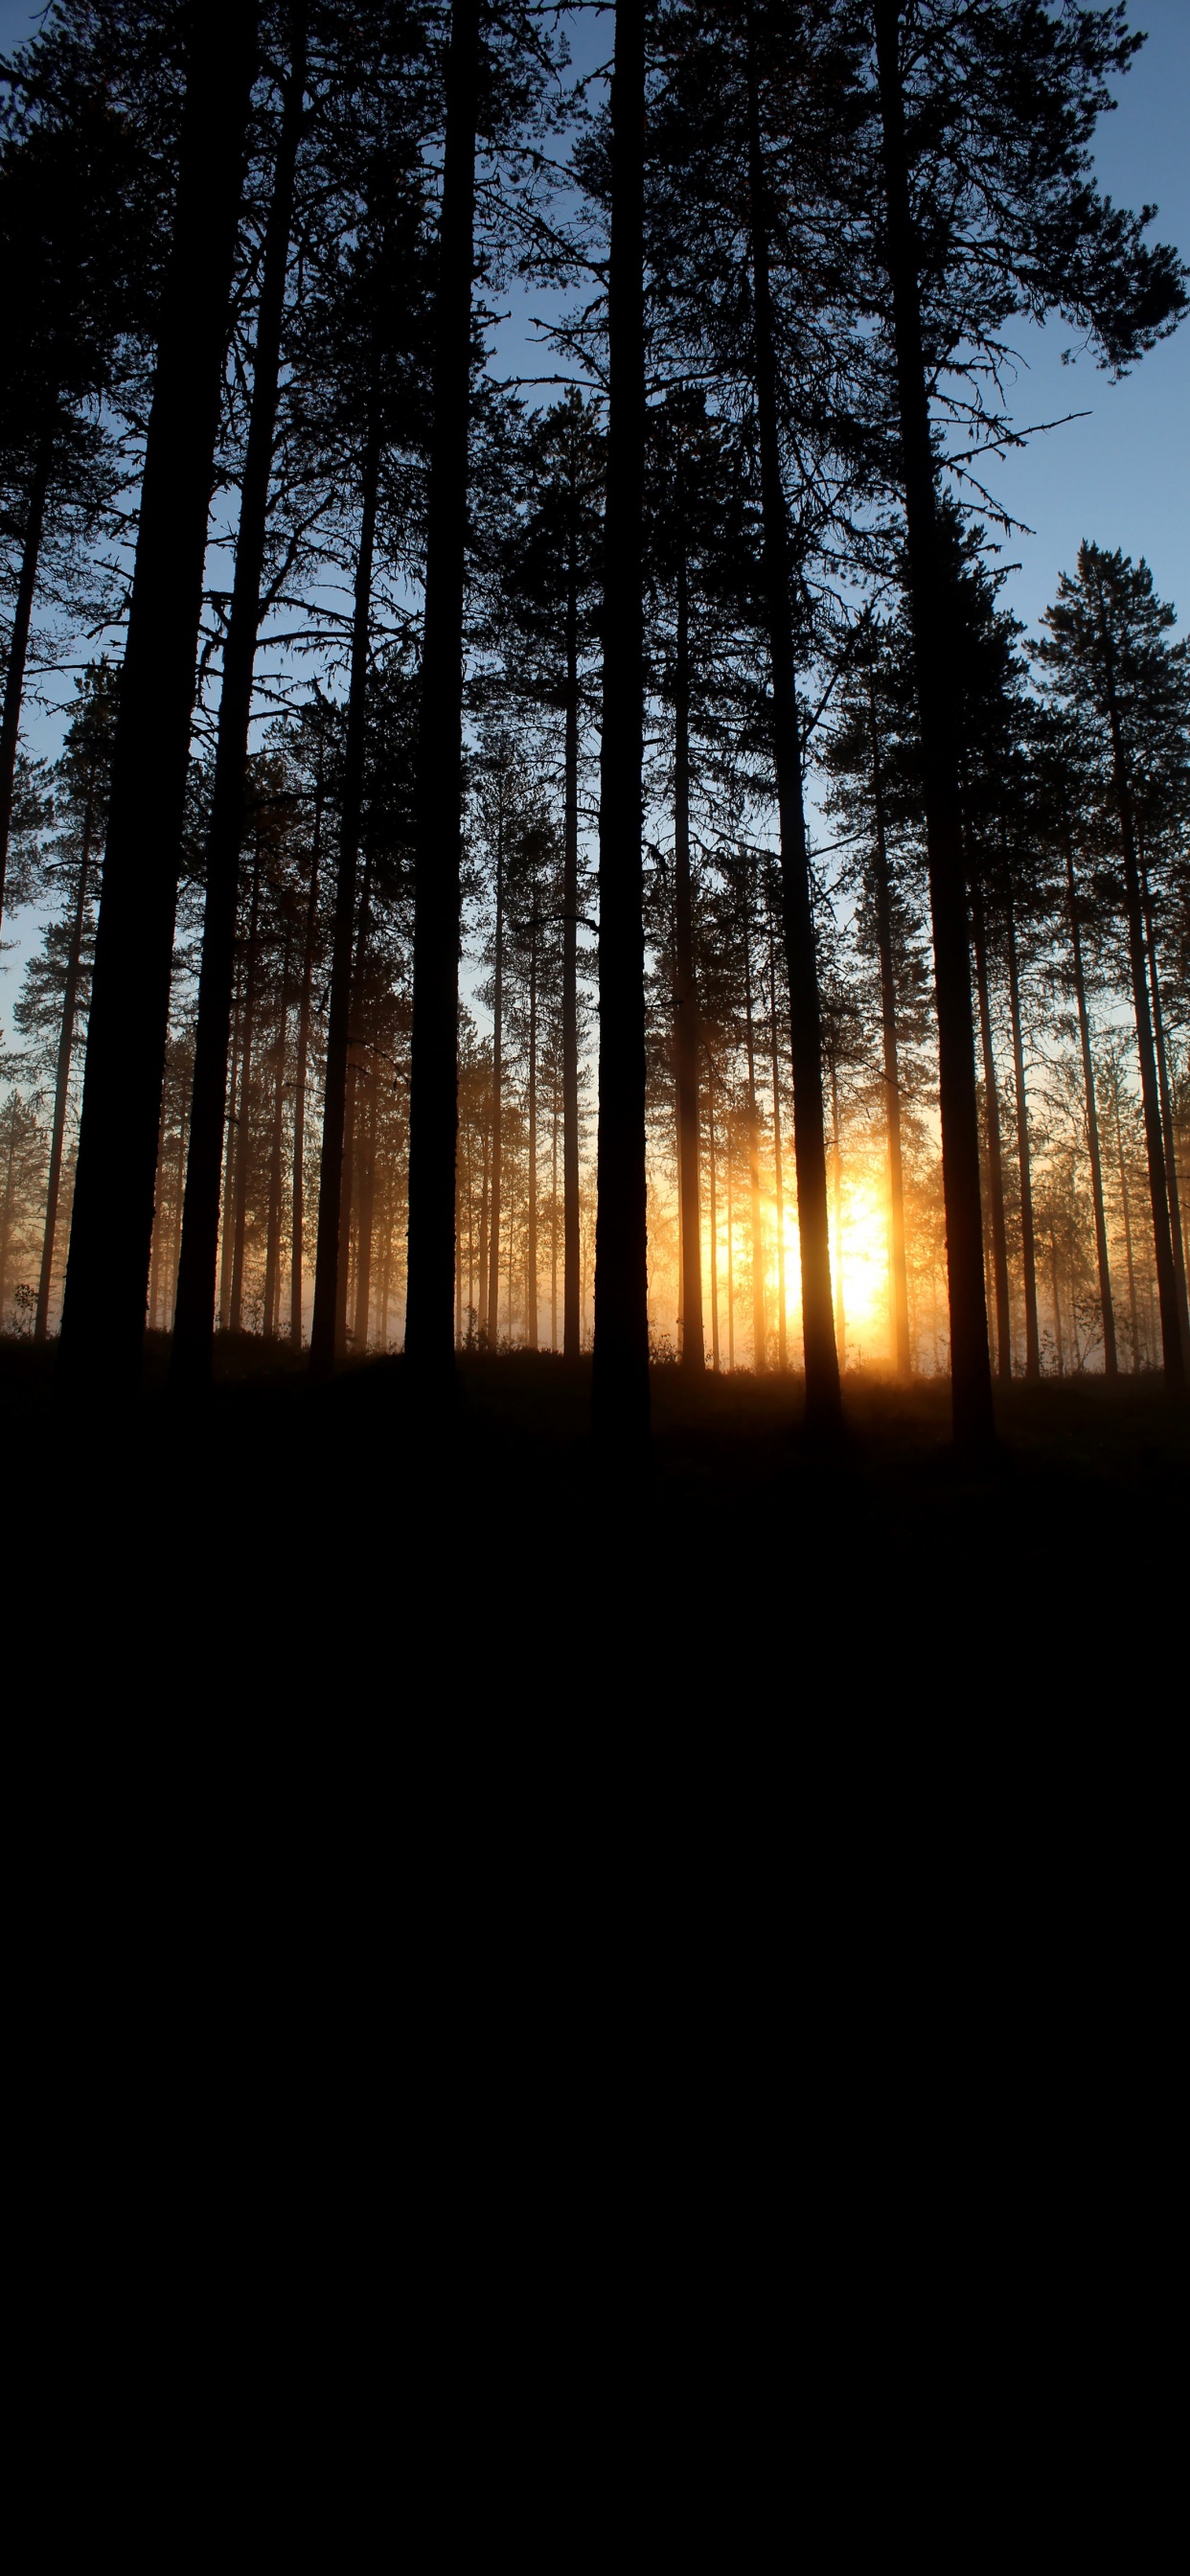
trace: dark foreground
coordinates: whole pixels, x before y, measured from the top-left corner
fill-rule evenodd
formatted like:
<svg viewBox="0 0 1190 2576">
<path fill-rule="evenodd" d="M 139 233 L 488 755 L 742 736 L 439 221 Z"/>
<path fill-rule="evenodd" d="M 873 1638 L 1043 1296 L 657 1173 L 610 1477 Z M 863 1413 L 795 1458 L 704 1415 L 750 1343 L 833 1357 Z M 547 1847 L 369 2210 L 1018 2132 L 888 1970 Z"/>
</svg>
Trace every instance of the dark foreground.
<svg viewBox="0 0 1190 2576">
<path fill-rule="evenodd" d="M 445 1729 L 559 1727 L 572 1715 L 682 1725 L 947 1719 L 1177 1721 L 1186 1696 L 1186 1598 L 1190 1543 L 1190 1412 L 1171 1407 L 1158 1380 L 1052 1382 L 999 1391 L 1000 1453 L 985 1470 L 965 1472 L 949 1454 L 947 1388 L 848 1378 L 846 1442 L 832 1453 L 806 1439 L 798 1379 L 710 1378 L 692 1395 L 672 1368 L 654 1371 L 653 1456 L 643 1471 L 600 1474 L 588 1437 L 589 1372 L 543 1356 L 463 1360 L 454 1412 L 419 1418 L 401 1360 L 369 1362 L 314 1390 L 301 1367 L 250 1342 L 221 1351 L 219 1384 L 201 1405 L 177 1407 L 164 1391 L 164 1345 L 150 1349 L 144 1392 L 131 1408 L 67 1411 L 55 1393 L 53 1354 L 0 1342 L 5 1467 L 8 1671 L 27 1645 L 34 1688 L 54 1711 L 113 1719 L 179 1714 L 346 1732 L 432 1720 Z"/>
</svg>

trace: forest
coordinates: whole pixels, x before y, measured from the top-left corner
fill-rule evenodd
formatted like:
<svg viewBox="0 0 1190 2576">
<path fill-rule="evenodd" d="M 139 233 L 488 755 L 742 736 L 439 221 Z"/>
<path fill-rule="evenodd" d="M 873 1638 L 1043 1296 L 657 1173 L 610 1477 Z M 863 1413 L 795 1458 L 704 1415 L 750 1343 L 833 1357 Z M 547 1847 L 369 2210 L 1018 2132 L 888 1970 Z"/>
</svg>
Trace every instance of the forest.
<svg viewBox="0 0 1190 2576">
<path fill-rule="evenodd" d="M 1014 333 L 1049 318 L 1108 379 L 1124 376 L 1185 319 L 1190 271 L 1094 178 L 1093 137 L 1143 39 L 1121 9 L 1054 0 L 623 0 L 559 9 L 536 0 L 56 0 L 0 68 L 0 226 L 9 291 L 0 435 L 5 683 L 0 752 L 0 1397 L 35 1447 L 55 1407 L 151 1407 L 163 1458 L 222 1389 L 308 1425 L 333 1380 L 361 1445 L 381 1419 L 414 1444 L 482 1413 L 487 1437 L 566 1441 L 630 1477 L 666 1440 L 832 1441 L 920 1436 L 971 1471 L 1037 1414 L 1058 1459 L 1086 1430 L 1185 1452 L 1190 1045 L 1190 652 L 1155 567 L 1090 529 L 1032 633 L 1004 596 L 1016 537 L 993 468 L 1013 442 Z M 725 1492 L 754 1469 L 715 1449 Z"/>
</svg>

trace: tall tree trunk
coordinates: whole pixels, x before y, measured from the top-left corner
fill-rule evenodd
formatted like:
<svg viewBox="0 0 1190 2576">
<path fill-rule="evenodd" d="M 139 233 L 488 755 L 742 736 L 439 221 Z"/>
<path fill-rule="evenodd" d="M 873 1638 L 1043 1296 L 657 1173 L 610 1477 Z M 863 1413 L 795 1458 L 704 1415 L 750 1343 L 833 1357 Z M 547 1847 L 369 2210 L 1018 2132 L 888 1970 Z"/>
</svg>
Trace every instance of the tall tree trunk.
<svg viewBox="0 0 1190 2576">
<path fill-rule="evenodd" d="M 650 1401 L 648 1338 L 643 885 L 641 858 L 644 694 L 642 567 L 645 412 L 644 284 L 645 0 L 617 0 L 611 107 L 611 231 L 609 273 L 609 396 L 604 568 L 604 648 L 600 826 L 599 1089 L 593 1420 L 599 1438 L 633 1450 L 648 1442 Z"/>
<path fill-rule="evenodd" d="M 192 1092 L 192 1067 L 186 1066 L 183 1072 L 178 1134 L 178 1148 L 174 1179 L 174 1196 L 175 1216 L 170 1249 L 170 1270 L 168 1286 L 170 1311 L 176 1296 L 176 1284 L 180 1255 L 185 1167 L 188 1138 L 188 1123 Z"/>
<path fill-rule="evenodd" d="M 320 1380 L 330 1376 L 335 1360 L 343 1309 L 347 1251 L 344 1200 L 344 1155 L 358 854 L 363 800 L 367 676 L 372 577 L 381 450 L 379 402 L 373 385 L 363 469 L 361 529 L 354 590 L 352 642 L 332 945 L 331 985 L 327 1032 L 314 1307 L 310 1347 L 310 1374 Z"/>
<path fill-rule="evenodd" d="M 367 1171 L 366 1108 L 369 1083 L 368 1048 L 361 1034 L 353 1041 L 349 1021 L 340 1218 L 343 1251 L 339 1264 L 335 1343 L 335 1358 L 340 1361 L 348 1354 L 348 1319 L 358 1287 L 361 1218 Z M 372 853 L 370 847 L 365 857 L 351 988 L 350 1021 L 362 1032 L 368 948 L 371 924 Z M 351 1276 L 350 1251 L 354 1239 L 356 1272 Z M 361 1140 L 357 1155 L 357 1133 Z"/>
<path fill-rule="evenodd" d="M 261 864 L 258 846 L 253 873 L 245 973 L 245 994 L 241 1057 L 240 1112 L 236 1140 L 234 1196 L 232 1214 L 232 1258 L 229 1317 L 229 1330 L 241 1332 L 246 1239 L 246 1221 L 252 1121 L 252 1083 L 258 953 L 258 931 Z"/>
<path fill-rule="evenodd" d="M 1148 1165 L 1164 1371 L 1169 1388 L 1182 1389 L 1186 1377 L 1171 1230 L 1169 1192 L 1149 997 L 1142 898 L 1133 806 L 1116 689 L 1113 645 L 1101 593 L 1097 605 L 1107 685 L 1107 701 L 1114 785 L 1123 849 L 1130 964 Z"/>
<path fill-rule="evenodd" d="M 837 1060 L 832 1053 L 830 1061 L 830 1077 L 832 1108 L 832 1165 L 835 1256 L 833 1266 L 835 1289 L 835 1329 L 840 1368 L 846 1367 L 846 1320 L 842 1249 L 842 1166 L 837 1067 Z"/>
<path fill-rule="evenodd" d="M 533 885 L 533 919 L 528 948 L 528 1176 L 528 1222 L 525 1226 L 525 1340 L 532 1351 L 538 1347 L 538 889 Z"/>
<path fill-rule="evenodd" d="M 782 1149 L 776 950 L 772 913 L 770 908 L 769 922 L 770 930 L 770 1039 L 773 1100 L 774 1167 L 778 1286 L 778 1365 L 783 1372 L 787 1366 L 786 1265 Z"/>
<path fill-rule="evenodd" d="M 755 1061 L 750 904 L 746 898 L 744 917 L 746 1026 L 746 1050 L 748 1081 L 748 1158 L 753 1307 L 753 1368 L 756 1373 L 765 1369 L 767 1353 L 759 1165 L 758 1122 Z"/>
<path fill-rule="evenodd" d="M 1113 1381 L 1119 1376 L 1114 1310 L 1108 1248 L 1094 1070 L 1071 839 L 1068 832 L 1064 837 L 1068 906 L 1084 1087 L 1085 1111 L 1092 1187 L 1097 1258 L 1104 1342 L 1104 1376 Z"/>
<path fill-rule="evenodd" d="M 488 1338 L 489 1291 L 489 1139 L 486 1123 L 482 1132 L 483 1149 L 478 1257 L 478 1336 L 480 1349 L 486 1349 Z"/>
<path fill-rule="evenodd" d="M 10 1093 L 9 1147 L 3 1204 L 0 1208 L 0 1328 L 2 1328 L 4 1307 L 7 1289 L 8 1259 L 13 1229 L 13 1209 L 15 1194 L 15 1160 L 18 1129 L 15 1116 L 12 1111 L 16 1095 Z"/>
<path fill-rule="evenodd" d="M 728 1369 L 734 1373 L 735 1363 L 734 1312 L 735 1297 L 733 1203 L 733 1186 L 732 1119 L 729 1105 L 725 1139 L 726 1149 L 726 1185 L 728 1350 Z"/>
<path fill-rule="evenodd" d="M 364 1076 L 364 1116 L 360 1123 L 362 1130 L 362 1151 L 359 1156 L 360 1182 L 358 1197 L 357 1261 L 353 1346 L 357 1357 L 367 1353 L 371 1312 L 371 1293 L 375 1180 L 377 1087 L 374 1068 Z"/>
<path fill-rule="evenodd" d="M 277 1031 L 266 1248 L 263 1326 L 264 1336 L 271 1341 L 276 1338 L 279 1320 L 283 1142 L 283 1114 L 288 1008 L 288 988 L 290 943 L 287 931 L 283 958 Z"/>
<path fill-rule="evenodd" d="M 98 922 L 71 1237 L 61 1338 L 61 1365 L 76 1382 L 88 1374 L 128 1388 L 135 1382 L 143 1341 L 155 1177 L 154 1165 L 167 1033 L 179 851 L 185 798 L 205 550 L 258 14 L 251 0 L 209 0 L 189 15 L 188 69 L 172 247 L 162 294 L 155 386 L 147 434 L 134 577 L 112 765 L 105 865 Z"/>
<path fill-rule="evenodd" d="M 149 1330 L 157 1329 L 160 1279 L 166 1232 L 165 1212 L 161 1202 L 167 1117 L 167 1086 L 163 1080 L 158 1136 L 154 1216 L 151 1251 L 148 1308 Z"/>
<path fill-rule="evenodd" d="M 559 1210 L 558 1181 L 559 1103 L 555 1060 L 555 1074 L 552 1099 L 551 1170 L 551 1350 L 556 1352 L 558 1348 L 558 1214 Z"/>
<path fill-rule="evenodd" d="M 788 515 L 780 460 L 778 391 L 769 269 L 767 190 L 761 142 L 758 83 L 752 17 L 748 11 L 749 155 L 756 389 L 763 531 L 763 572 L 771 671 L 773 736 L 780 833 L 782 893 L 790 1004 L 795 1162 L 797 1181 L 807 1419 L 827 1429 L 841 1421 L 841 1398 L 832 1306 L 820 1004 L 804 794 L 791 600 Z"/>
<path fill-rule="evenodd" d="M 28 499 L 22 553 L 15 598 L 0 733 L 0 924 L 3 916 L 24 679 L 46 504 L 52 467 L 52 438 L 47 435 L 38 450 Z"/>
<path fill-rule="evenodd" d="M 566 1358 L 576 1359 L 581 1351 L 579 1148 L 579 1073 L 577 977 L 579 696 L 577 535 L 572 524 L 568 548 L 566 631 L 562 1037 L 563 1073 L 563 1191 L 564 1195 L 563 1298 L 563 1345 Z"/>
<path fill-rule="evenodd" d="M 236 1139 L 243 1108 L 240 1083 L 240 1047 L 242 1027 L 242 997 L 238 989 L 233 996 L 232 1046 L 229 1091 L 229 1112 L 225 1145 L 221 1200 L 222 1219 L 219 1276 L 219 1331 L 229 1330 L 232 1247 L 234 1238 L 233 1195 Z"/>
<path fill-rule="evenodd" d="M 504 893 L 504 779 L 502 773 L 498 789 L 493 994 L 493 1055 L 490 1270 L 488 1301 L 489 1326 L 493 1350 L 499 1348 L 499 1303 L 501 1208 L 503 1171 L 503 997 Z"/>
<path fill-rule="evenodd" d="M 710 1264 L 712 1340 L 712 1367 L 717 1375 L 720 1370 L 720 1357 L 717 1204 L 717 1165 L 714 1111 L 714 1079 L 713 1068 L 708 1058 L 707 1102 L 708 1106 L 709 1183 Z"/>
<path fill-rule="evenodd" d="M 297 153 L 302 125 L 306 67 L 306 4 L 293 0 L 290 57 L 262 266 L 251 405 L 242 484 L 231 607 L 225 646 L 207 853 L 207 880 L 198 1000 L 190 1142 L 170 1377 L 174 1386 L 194 1388 L 209 1383 L 212 1363 L 221 1171 L 224 1134 L 240 852 L 243 828 L 245 780 L 278 395 L 282 323 Z"/>
<path fill-rule="evenodd" d="M 984 1072 L 988 1173 L 998 1346 L 998 1375 L 1005 1383 L 1012 1378 L 1012 1338 L 1003 1178 L 1003 1162 L 998 1089 L 991 1024 L 985 911 L 982 888 L 973 870 L 971 896 L 972 923 Z"/>
<path fill-rule="evenodd" d="M 1050 1245 L 1051 1255 L 1051 1276 L 1057 1368 L 1059 1376 L 1064 1376 L 1064 1350 L 1060 1303 L 1059 1265 L 1056 1239 L 1051 1231 Z"/>
<path fill-rule="evenodd" d="M 1177 1165 L 1176 1134 L 1169 1083 L 1161 989 L 1148 875 L 1142 857 L 1139 871 L 1144 918 L 1153 1016 L 1154 1045 L 1166 1163 L 1171 1241 L 1184 1361 L 1190 1369 L 1190 1318 L 1187 1311 L 1187 1284 Z"/>
<path fill-rule="evenodd" d="M 1133 1374 L 1139 1372 L 1141 1364 L 1141 1345 L 1130 1212 L 1128 1198 L 1126 1169 L 1119 1109 L 1119 1078 L 1117 1073 L 1114 1100 L 1114 1111 L 1122 1207 L 1133 1348 Z"/>
<path fill-rule="evenodd" d="M 893 1358 L 896 1375 L 903 1380 L 911 1374 L 911 1350 L 909 1325 L 895 972 L 893 960 L 891 886 L 887 847 L 883 782 L 874 686 L 869 671 L 868 690 L 875 825 L 875 883 L 877 938 L 879 955 L 886 1124 L 889 1165 L 890 1211 L 889 1266 L 891 1291 Z"/>
<path fill-rule="evenodd" d="M 900 0 L 874 0 L 873 11 L 882 122 L 888 275 L 891 292 L 906 514 L 909 585 L 920 721 L 939 1047 L 939 1078 L 951 1339 L 952 1398 L 955 1442 L 971 1451 L 988 1446 L 994 1435 L 984 1280 L 977 1102 L 958 771 L 959 732 L 946 574 L 941 550 L 928 391 L 921 328 L 918 244 L 911 210 L 899 44 Z"/>
<path fill-rule="evenodd" d="M 1025 1067 L 1019 981 L 1019 964 L 1012 899 L 1009 893 L 1006 909 L 1010 1004 L 1012 1028 L 1016 1101 L 1016 1117 L 1021 1206 L 1022 1252 L 1026 1339 L 1026 1380 L 1033 1383 L 1040 1377 L 1040 1352 L 1037 1306 L 1035 1235 Z"/>
<path fill-rule="evenodd" d="M 317 938 L 317 914 L 323 802 L 321 759 L 316 785 L 310 888 L 298 1018 L 293 1143 L 291 1236 L 291 1287 L 290 1342 L 295 1353 L 301 1350 L 304 1272 L 304 1179 L 306 1100 L 313 969 Z"/>
<path fill-rule="evenodd" d="M 479 0 L 453 0 L 446 80 L 446 127 L 435 322 L 433 405 L 434 433 L 429 483 L 421 719 L 418 758 L 406 1351 L 420 1371 L 449 1383 L 454 1370 L 454 1297 L 462 756 L 463 619 L 467 506 L 475 152 L 481 49 Z"/>
<path fill-rule="evenodd" d="M 699 1155 L 700 1119 L 698 1069 L 700 1037 L 694 941 L 690 832 L 690 678 L 688 578 L 684 532 L 679 555 L 675 687 L 675 1047 L 677 1080 L 680 1196 L 681 1359 L 687 1373 L 699 1377 L 705 1372 Z"/>
<path fill-rule="evenodd" d="M 94 772 L 88 778 L 84 817 L 81 860 L 65 982 L 56 1071 L 54 1107 L 45 1220 L 34 1337 L 36 1343 L 43 1344 L 47 1338 L 68 1098 L 92 849 L 94 802 Z"/>
</svg>

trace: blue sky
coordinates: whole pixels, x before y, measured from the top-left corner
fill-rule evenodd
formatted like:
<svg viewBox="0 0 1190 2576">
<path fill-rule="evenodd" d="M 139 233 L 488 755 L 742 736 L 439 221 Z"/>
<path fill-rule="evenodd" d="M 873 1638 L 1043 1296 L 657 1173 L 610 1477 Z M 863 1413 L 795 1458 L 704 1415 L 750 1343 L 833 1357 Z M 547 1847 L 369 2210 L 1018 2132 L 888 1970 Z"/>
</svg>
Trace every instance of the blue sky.
<svg viewBox="0 0 1190 2576">
<path fill-rule="evenodd" d="M 1033 628 L 1084 536 L 1149 560 L 1160 593 L 1190 616 L 1190 511 L 1187 507 L 1190 404 L 1190 324 L 1146 358 L 1127 380 L 1113 386 L 1088 357 L 1067 368 L 1059 362 L 1071 331 L 1059 323 L 1022 333 L 1014 415 L 1021 425 L 1080 410 L 1090 415 L 1030 441 L 1027 450 L 994 460 L 987 479 L 1004 505 L 1031 530 L 1005 546 L 1005 556 L 1021 564 L 1009 577 L 1008 597 L 1020 617 Z M 1119 107 L 1100 124 L 1096 158 L 1100 183 L 1119 203 L 1157 202 L 1160 211 L 1154 234 L 1190 254 L 1190 154 L 1186 146 L 1187 105 L 1190 100 L 1190 0 L 1137 0 L 1133 23 L 1147 28 L 1149 40 L 1119 91 Z M 0 0 L 0 46 L 7 48 L 34 31 L 38 12 L 11 0 Z M 597 59 L 611 42 L 610 20 L 582 30 L 583 59 Z M 500 370 L 515 364 L 508 326 L 501 335 Z M 527 373 L 550 365 L 526 351 L 519 361 Z M 38 726 L 39 748 L 50 748 L 49 727 Z"/>
</svg>

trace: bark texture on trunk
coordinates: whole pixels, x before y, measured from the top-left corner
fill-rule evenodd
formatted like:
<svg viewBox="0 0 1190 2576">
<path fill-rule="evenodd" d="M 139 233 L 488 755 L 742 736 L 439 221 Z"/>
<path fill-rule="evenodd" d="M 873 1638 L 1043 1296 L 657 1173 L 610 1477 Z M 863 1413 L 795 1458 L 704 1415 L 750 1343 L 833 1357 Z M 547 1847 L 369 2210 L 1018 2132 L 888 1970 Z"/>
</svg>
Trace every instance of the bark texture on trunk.
<svg viewBox="0 0 1190 2576">
<path fill-rule="evenodd" d="M 795 1163 L 797 1182 L 807 1420 L 827 1429 L 841 1421 L 841 1394 L 832 1300 L 821 1024 L 789 581 L 788 517 L 780 459 L 777 381 L 769 272 L 767 197 L 761 144 L 757 76 L 749 31 L 749 145 L 756 388 L 763 529 L 763 572 L 771 666 L 774 755 L 779 813 L 783 915 L 790 1003 Z"/>
<path fill-rule="evenodd" d="M 973 875 L 972 888 L 972 922 L 984 1074 L 986 1137 L 998 1351 L 998 1375 L 1003 1382 L 1012 1380 L 1012 1338 L 1003 1178 L 1003 1160 L 998 1088 L 991 1025 L 986 928 L 982 887 Z"/>
<path fill-rule="evenodd" d="M 994 1437 L 984 1278 L 977 1103 L 958 771 L 958 736 L 945 571 L 941 558 L 927 379 L 921 329 L 918 246 L 912 221 L 900 58 L 898 0 L 874 0 L 873 12 L 882 121 L 886 212 L 886 256 L 891 298 L 902 450 L 910 592 L 925 789 L 926 824 L 939 1046 L 939 1078 L 951 1339 L 952 1400 L 955 1443 L 968 1450 L 984 1449 Z"/>
<path fill-rule="evenodd" d="M 603 719 L 599 842 L 600 866 L 598 1203 L 596 1241 L 593 1420 L 600 1439 L 632 1450 L 648 1441 L 650 1404 L 648 1351 L 643 886 L 641 856 L 644 683 L 643 662 L 642 553 L 645 408 L 643 261 L 643 194 L 645 98 L 645 12 L 642 0 L 617 0 L 612 90 L 608 457 L 605 529 Z"/>
<path fill-rule="evenodd" d="M 1115 683 L 1114 656 L 1107 621 L 1100 601 L 1100 631 L 1106 669 L 1109 730 L 1113 763 L 1113 777 L 1123 852 L 1130 964 L 1148 1167 L 1164 1372 L 1170 1389 L 1183 1389 L 1186 1379 L 1170 1218 L 1169 1189 L 1150 1003 L 1143 906 L 1133 804 Z"/>
<path fill-rule="evenodd" d="M 699 1139 L 700 1118 L 698 1068 L 700 1038 L 694 941 L 690 832 L 690 678 L 688 577 L 684 541 L 678 567 L 675 693 L 675 1046 L 679 1145 L 681 1357 L 686 1372 L 699 1377 L 706 1371 L 702 1287 Z"/>
<path fill-rule="evenodd" d="M 893 1362 L 897 1376 L 904 1379 L 912 1373 L 909 1324 L 895 971 L 893 954 L 891 887 L 886 831 L 883 781 L 874 691 L 870 677 L 868 689 L 875 827 L 875 882 L 877 934 L 881 988 L 882 1035 L 890 1198 L 889 1266 L 891 1291 Z"/>
<path fill-rule="evenodd" d="M 314 959 L 317 942 L 317 920 L 323 803 L 323 781 L 320 773 L 316 784 L 310 884 L 298 1019 L 295 1079 L 292 1178 L 290 1340 L 294 1352 L 301 1350 L 304 1271 L 304 1170 L 306 1102 L 310 1021 Z"/>
<path fill-rule="evenodd" d="M 142 482 L 139 529 L 112 767 L 106 857 L 98 924 L 61 1354 L 66 1375 L 131 1388 L 142 1350 L 153 1213 L 156 1147 L 168 1019 L 178 863 L 186 786 L 206 537 L 243 169 L 247 113 L 256 57 L 256 8 L 244 0 L 208 0 L 192 13 L 177 198 Z"/>
<path fill-rule="evenodd" d="M 463 648 L 476 129 L 481 51 L 479 0 L 454 0 L 446 81 L 447 108 L 434 352 L 434 440 L 429 485 L 421 716 L 418 761 L 406 1351 L 420 1370 L 449 1384 L 454 1372 L 454 1318 Z"/>
<path fill-rule="evenodd" d="M 1013 1039 L 1018 1157 L 1021 1204 L 1022 1256 L 1026 1338 L 1026 1381 L 1036 1382 L 1040 1375 L 1040 1352 L 1037 1304 L 1035 1236 L 1025 1062 L 1020 997 L 1019 963 L 1013 906 L 1010 895 L 1006 912 L 1010 1002 Z"/>
<path fill-rule="evenodd" d="M 52 468 L 52 441 L 45 438 L 37 455 L 29 497 L 13 613 L 0 733 L 0 924 L 3 916 L 24 679 L 46 504 Z"/>
<path fill-rule="evenodd" d="M 298 0 L 292 12 L 292 48 L 265 239 L 254 358 L 253 388 L 242 483 L 232 597 L 225 645 L 207 854 L 207 880 L 198 1000 L 192 1114 L 170 1376 L 175 1387 L 209 1383 L 213 1350 L 220 1186 L 226 1106 L 236 918 L 247 754 L 278 395 L 282 323 L 297 153 L 302 126 L 306 65 L 306 7 Z"/>
<path fill-rule="evenodd" d="M 1176 1132 L 1168 1074 L 1163 1007 L 1151 900 L 1146 868 L 1142 862 L 1140 874 L 1153 1018 L 1154 1044 L 1166 1164 L 1171 1242 L 1184 1364 L 1190 1369 L 1190 1318 L 1187 1311 L 1187 1284 L 1177 1165 Z"/>
<path fill-rule="evenodd" d="M 1113 1381 L 1119 1375 L 1113 1298 L 1107 1238 L 1095 1080 L 1072 847 L 1068 833 L 1065 837 L 1066 883 L 1084 1087 L 1085 1112 L 1091 1175 L 1104 1346 L 1105 1376 Z"/>
<path fill-rule="evenodd" d="M 41 1345 L 47 1338 L 64 1146 L 65 1124 L 76 1020 L 93 838 L 93 784 L 88 790 L 84 818 L 82 853 L 66 974 L 56 1071 L 54 1106 L 45 1219 L 34 1338 Z"/>
<path fill-rule="evenodd" d="M 327 1035 L 314 1305 L 310 1347 L 310 1369 L 315 1378 L 328 1378 L 334 1366 L 345 1295 L 344 1158 L 358 855 L 362 815 L 370 606 L 380 460 L 379 422 L 374 404 L 364 461 L 361 527 L 354 596 L 352 644 L 332 946 L 332 963 Z"/>
<path fill-rule="evenodd" d="M 580 1211 L 579 1194 L 579 1071 L 577 973 L 579 707 L 577 553 L 573 528 L 569 542 L 566 629 L 562 1035 L 563 1105 L 563 1345 L 566 1358 L 577 1359 L 581 1349 Z"/>
</svg>

